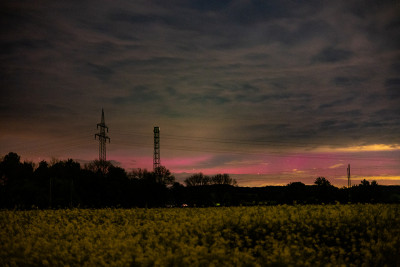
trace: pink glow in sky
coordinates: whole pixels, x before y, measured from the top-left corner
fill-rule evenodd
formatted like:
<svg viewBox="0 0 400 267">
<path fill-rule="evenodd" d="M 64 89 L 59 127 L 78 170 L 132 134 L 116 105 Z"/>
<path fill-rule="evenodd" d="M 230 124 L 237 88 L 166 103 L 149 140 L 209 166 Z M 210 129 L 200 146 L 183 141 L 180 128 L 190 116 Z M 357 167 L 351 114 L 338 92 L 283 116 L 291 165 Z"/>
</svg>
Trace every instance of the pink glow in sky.
<svg viewBox="0 0 400 267">
<path fill-rule="evenodd" d="M 219 173 L 227 173 L 238 179 L 239 185 L 248 186 L 257 186 L 277 184 L 286 184 L 292 182 L 301 181 L 307 184 L 312 184 L 317 177 L 322 176 L 327 178 L 333 184 L 337 186 L 343 186 L 347 184 L 346 168 L 350 162 L 352 176 L 354 183 L 357 184 L 363 179 L 378 180 L 380 184 L 400 184 L 399 169 L 397 162 L 392 157 L 394 153 L 399 153 L 399 151 L 392 151 L 387 155 L 388 151 L 350 152 L 325 152 L 285 153 L 265 155 L 240 155 L 210 154 L 200 153 L 200 155 L 192 154 L 187 156 L 173 157 L 168 157 L 169 151 L 164 151 L 164 157 L 160 162 L 178 176 L 178 181 L 182 182 L 187 177 L 194 173 L 202 172 L 207 175 L 213 175 Z M 128 170 L 137 167 L 152 169 L 152 157 L 148 156 L 136 156 L 132 155 L 132 160 L 125 156 L 119 158 L 115 156 L 114 160 L 120 162 L 121 166 Z"/>
<path fill-rule="evenodd" d="M 164 149 L 161 145 L 161 163 L 173 172 L 180 183 L 191 174 L 201 172 L 207 175 L 213 175 L 219 173 L 227 173 L 236 179 L 241 186 L 258 186 L 278 184 L 285 184 L 298 181 L 311 185 L 317 177 L 324 176 L 336 186 L 343 186 L 347 184 L 346 168 L 349 163 L 351 164 L 351 176 L 356 185 L 363 179 L 377 180 L 379 184 L 400 184 L 400 167 L 399 163 L 400 149 L 395 146 L 391 148 L 384 147 L 367 150 L 363 149 L 358 150 L 350 149 L 317 149 L 313 151 L 302 152 L 298 150 L 289 152 L 283 151 L 279 152 L 251 153 L 241 150 L 241 154 L 231 148 L 234 153 L 218 153 L 194 151 L 183 151 L 170 148 Z M 97 158 L 98 143 L 94 140 L 89 145 L 85 144 L 84 148 L 74 147 L 65 150 L 57 149 L 50 150 L 44 144 L 39 146 L 25 146 L 26 150 L 21 146 L 14 150 L 10 146 L 9 151 L 16 151 L 21 155 L 23 160 L 38 162 L 42 160 L 50 161 L 52 157 L 63 159 L 71 158 L 79 161 L 83 164 Z M 127 147 L 119 144 L 112 139 L 115 143 L 107 144 L 108 151 L 107 158 L 117 165 L 122 167 L 128 172 L 136 168 L 152 170 L 152 156 L 153 150 L 151 144 L 143 147 Z M 44 147 L 45 151 L 40 151 L 40 147 Z"/>
<path fill-rule="evenodd" d="M 400 184 L 399 58 L 400 50 L 398 43 L 400 6 L 393 0 L 371 5 L 355 1 L 328 1 L 317 4 L 313 1 L 252 1 L 175 1 L 173 5 L 160 1 L 111 1 L 97 0 L 94 8 L 83 1 L 46 1 L 36 4 L 31 1 L 1 1 L 2 19 L 1 51 L 0 146 L 0 157 L 14 151 L 24 159 L 34 161 L 73 158 L 84 164 L 98 158 L 98 142 L 94 138 L 103 108 L 111 142 L 107 147 L 107 159 L 129 171 L 135 168 L 152 169 L 153 142 L 153 126 L 159 126 L 161 139 L 161 163 L 175 173 L 180 182 L 191 173 L 202 172 L 206 174 L 228 173 L 236 177 L 240 185 L 286 184 L 295 180 L 310 184 L 319 176 L 324 176 L 336 185 L 345 185 L 347 163 L 351 164 L 354 180 L 366 177 L 378 180 L 380 184 Z"/>
</svg>

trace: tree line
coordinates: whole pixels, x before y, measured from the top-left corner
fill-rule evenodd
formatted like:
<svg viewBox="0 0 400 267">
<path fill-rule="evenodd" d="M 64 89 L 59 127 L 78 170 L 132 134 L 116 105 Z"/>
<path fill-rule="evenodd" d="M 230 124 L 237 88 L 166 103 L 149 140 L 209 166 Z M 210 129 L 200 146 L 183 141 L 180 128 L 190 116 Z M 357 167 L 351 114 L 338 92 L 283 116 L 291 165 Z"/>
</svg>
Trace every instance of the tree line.
<svg viewBox="0 0 400 267">
<path fill-rule="evenodd" d="M 153 171 L 138 169 L 128 173 L 122 168 L 113 165 L 109 162 L 93 161 L 83 166 L 72 159 L 64 160 L 41 161 L 38 165 L 31 162 L 21 162 L 19 154 L 10 152 L 0 160 L 0 208 L 13 209 L 82 207 L 87 208 L 120 207 L 127 208 L 134 207 L 215 206 L 260 205 L 289 204 L 297 203 L 302 204 L 364 202 L 377 202 L 400 203 L 400 186 L 380 186 L 375 181 L 371 182 L 364 180 L 359 185 L 348 188 L 339 188 L 332 186 L 328 180 L 323 177 L 318 177 L 313 185 L 309 186 L 299 182 L 290 183 L 286 186 L 273 186 L 249 188 L 237 186 L 237 182 L 227 174 L 220 174 L 209 176 L 198 173 L 186 178 L 183 185 L 177 182 L 169 170 L 162 165 Z"/>
</svg>

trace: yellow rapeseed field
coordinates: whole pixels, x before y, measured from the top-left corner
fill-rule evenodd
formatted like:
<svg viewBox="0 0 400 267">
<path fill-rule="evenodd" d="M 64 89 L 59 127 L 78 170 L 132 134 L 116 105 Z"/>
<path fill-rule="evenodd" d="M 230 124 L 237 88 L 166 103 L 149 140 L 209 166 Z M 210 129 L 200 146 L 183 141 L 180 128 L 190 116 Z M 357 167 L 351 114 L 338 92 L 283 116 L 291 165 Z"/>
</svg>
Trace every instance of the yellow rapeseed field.
<svg viewBox="0 0 400 267">
<path fill-rule="evenodd" d="M 313 205 L 241 207 L 151 209 L 82 209 L 60 210 L 0 211 L 0 266 L 179 266 L 318 266 L 322 265 L 341 266 L 400 266 L 400 205 L 369 204 L 365 205 Z"/>
</svg>

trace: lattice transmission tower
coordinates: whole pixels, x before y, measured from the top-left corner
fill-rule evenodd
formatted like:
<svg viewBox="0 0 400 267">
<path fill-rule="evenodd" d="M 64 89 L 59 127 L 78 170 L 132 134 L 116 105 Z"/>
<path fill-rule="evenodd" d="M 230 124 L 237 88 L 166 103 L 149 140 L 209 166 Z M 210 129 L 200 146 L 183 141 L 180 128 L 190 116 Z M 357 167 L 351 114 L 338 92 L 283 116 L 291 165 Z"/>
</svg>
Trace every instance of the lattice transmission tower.
<svg viewBox="0 0 400 267">
<path fill-rule="evenodd" d="M 97 128 L 98 130 L 100 126 L 100 132 L 95 134 L 95 140 L 97 136 L 99 140 L 99 161 L 101 162 L 105 162 L 106 160 L 106 144 L 107 138 L 110 144 L 110 139 L 106 134 L 106 128 L 108 133 L 108 128 L 105 123 L 104 114 L 104 110 L 102 109 L 101 123 L 99 123 L 97 124 Z"/>
<path fill-rule="evenodd" d="M 153 164 L 153 171 L 155 171 L 157 167 L 160 167 L 160 128 L 156 126 L 155 128 L 154 126 L 154 147 Z"/>
</svg>

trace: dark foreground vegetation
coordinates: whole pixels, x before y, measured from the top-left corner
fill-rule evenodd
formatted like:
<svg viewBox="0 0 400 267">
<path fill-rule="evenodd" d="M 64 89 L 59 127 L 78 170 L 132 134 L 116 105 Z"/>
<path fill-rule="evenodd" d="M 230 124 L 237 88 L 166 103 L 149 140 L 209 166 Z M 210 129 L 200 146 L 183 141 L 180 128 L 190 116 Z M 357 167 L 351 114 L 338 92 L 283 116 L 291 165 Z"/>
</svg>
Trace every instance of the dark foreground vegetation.
<svg viewBox="0 0 400 267">
<path fill-rule="evenodd" d="M 51 208 L 79 207 L 86 208 L 121 207 L 125 208 L 138 207 L 159 207 L 188 206 L 204 207 L 209 206 L 271 205 L 280 204 L 287 204 L 356 203 L 400 203 L 400 186 L 381 186 L 374 181 L 370 182 L 363 180 L 360 185 L 353 186 L 349 188 L 339 188 L 332 186 L 328 180 L 322 177 L 317 178 L 314 185 L 309 186 L 299 182 L 290 183 L 286 186 L 273 186 L 249 188 L 236 186 L 236 181 L 225 174 L 221 174 L 211 177 L 205 176 L 200 173 L 193 175 L 185 180 L 185 186 L 177 182 L 168 169 L 161 167 L 152 172 L 140 169 L 127 173 L 124 169 L 112 165 L 108 162 L 94 161 L 82 167 L 78 162 L 72 160 L 60 161 L 54 160 L 50 163 L 42 161 L 36 167 L 34 163 L 20 161 L 20 157 L 15 153 L 10 152 L 0 161 L 0 208 L 12 209 Z"/>
<path fill-rule="evenodd" d="M 364 266 L 400 266 L 400 204 L 361 204 L 335 205 L 292 205 L 237 207 L 180 208 L 128 209 L 80 209 L 14 210 L 0 210 L 0 266 L 239 266 Z"/>
</svg>

